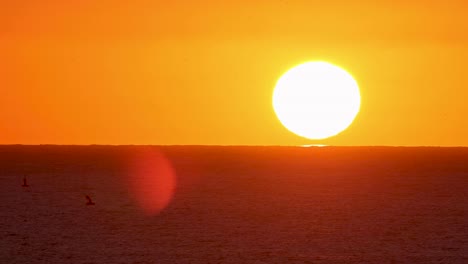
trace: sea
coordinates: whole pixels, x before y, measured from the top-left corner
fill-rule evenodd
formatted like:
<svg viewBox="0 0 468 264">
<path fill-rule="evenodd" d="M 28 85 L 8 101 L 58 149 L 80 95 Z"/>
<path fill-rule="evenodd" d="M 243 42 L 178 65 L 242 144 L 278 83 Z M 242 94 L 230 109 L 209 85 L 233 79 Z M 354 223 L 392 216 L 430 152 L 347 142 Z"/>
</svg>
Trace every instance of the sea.
<svg viewBox="0 0 468 264">
<path fill-rule="evenodd" d="M 185 263 L 190 264 L 227 263 L 468 263 L 468 148 L 424 147 L 210 146 L 108 146 L 0 145 L 0 263 Z"/>
</svg>

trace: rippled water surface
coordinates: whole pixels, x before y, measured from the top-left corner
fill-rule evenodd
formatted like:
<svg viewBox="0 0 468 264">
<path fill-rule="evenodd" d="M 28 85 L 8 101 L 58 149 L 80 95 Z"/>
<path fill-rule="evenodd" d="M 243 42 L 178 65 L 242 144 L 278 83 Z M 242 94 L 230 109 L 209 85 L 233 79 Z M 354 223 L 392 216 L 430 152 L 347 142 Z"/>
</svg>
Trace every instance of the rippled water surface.
<svg viewBox="0 0 468 264">
<path fill-rule="evenodd" d="M 0 259 L 12 263 L 468 263 L 468 148 L 455 148 L 310 147 L 222 147 L 182 146 L 163 147 L 59 146 L 0 146 Z M 141 170 L 135 170 L 135 159 L 144 163 Z M 95 204 L 87 207 L 85 195 L 89 195 Z M 23 177 L 27 179 L 28 187 L 22 187 Z"/>
</svg>

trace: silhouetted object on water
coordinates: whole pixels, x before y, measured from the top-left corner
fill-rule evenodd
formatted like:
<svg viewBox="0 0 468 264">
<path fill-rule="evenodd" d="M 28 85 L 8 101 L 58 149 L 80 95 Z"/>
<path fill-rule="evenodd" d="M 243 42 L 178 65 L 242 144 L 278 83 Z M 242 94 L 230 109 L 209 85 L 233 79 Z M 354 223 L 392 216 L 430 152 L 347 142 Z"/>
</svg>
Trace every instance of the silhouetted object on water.
<svg viewBox="0 0 468 264">
<path fill-rule="evenodd" d="M 27 183 L 26 176 L 25 178 L 24 176 L 23 181 L 22 187 L 29 187 L 29 185 Z"/>
<path fill-rule="evenodd" d="M 86 205 L 95 205 L 95 204 L 87 194 L 86 196 L 87 201 Z"/>
</svg>

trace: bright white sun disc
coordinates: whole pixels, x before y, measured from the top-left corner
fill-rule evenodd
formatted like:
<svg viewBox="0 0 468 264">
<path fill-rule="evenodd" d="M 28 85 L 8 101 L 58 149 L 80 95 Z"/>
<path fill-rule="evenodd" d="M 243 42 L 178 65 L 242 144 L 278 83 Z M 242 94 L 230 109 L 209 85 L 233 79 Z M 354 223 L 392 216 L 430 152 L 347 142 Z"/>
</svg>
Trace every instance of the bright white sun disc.
<svg viewBox="0 0 468 264">
<path fill-rule="evenodd" d="M 281 76 L 276 85 L 273 94 L 273 107 L 276 114 L 281 123 L 290 131 L 300 136 L 310 139 L 324 139 L 335 135 L 346 129 L 354 120 L 359 111 L 361 102 L 359 88 L 356 82 L 350 74 L 343 69 L 339 67 L 326 62 L 317 61 L 315 62 L 308 62 L 297 66 L 291 69 Z"/>
</svg>

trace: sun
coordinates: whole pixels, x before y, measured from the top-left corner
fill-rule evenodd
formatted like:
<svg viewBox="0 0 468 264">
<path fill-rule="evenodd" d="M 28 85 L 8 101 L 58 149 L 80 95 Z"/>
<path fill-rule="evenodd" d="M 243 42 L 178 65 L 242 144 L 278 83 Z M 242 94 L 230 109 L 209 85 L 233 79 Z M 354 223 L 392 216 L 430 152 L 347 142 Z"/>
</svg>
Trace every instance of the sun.
<svg viewBox="0 0 468 264">
<path fill-rule="evenodd" d="M 310 139 L 324 139 L 338 134 L 344 130 L 352 123 L 359 111 L 361 100 L 358 84 L 350 74 L 342 68 L 326 62 L 320 61 L 314 61 L 301 64 L 291 69 L 282 75 L 276 84 L 273 94 L 272 102 L 275 113 L 282 124 L 290 131 L 302 137 Z"/>
</svg>

